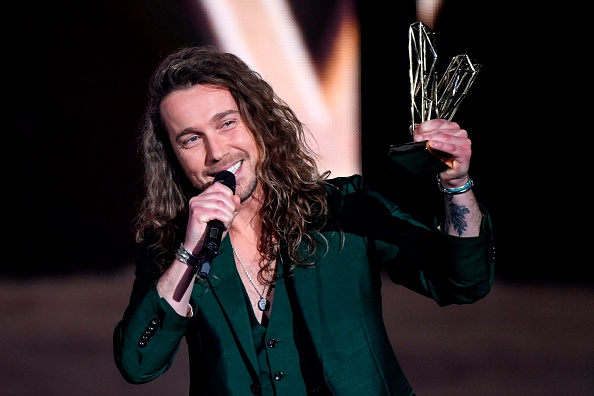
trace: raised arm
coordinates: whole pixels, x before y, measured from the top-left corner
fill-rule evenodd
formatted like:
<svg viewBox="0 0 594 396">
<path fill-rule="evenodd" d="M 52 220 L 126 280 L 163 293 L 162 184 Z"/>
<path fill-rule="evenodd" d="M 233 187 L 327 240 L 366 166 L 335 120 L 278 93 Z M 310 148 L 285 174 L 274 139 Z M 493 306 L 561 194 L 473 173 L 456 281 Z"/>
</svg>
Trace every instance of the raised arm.
<svg viewBox="0 0 594 396">
<path fill-rule="evenodd" d="M 414 141 L 424 141 L 428 140 L 430 149 L 440 156 L 445 158 L 450 168 L 440 173 L 437 177 L 438 188 L 444 193 L 445 222 L 440 226 L 443 231 L 455 236 L 468 237 L 479 235 L 481 221 L 483 216 L 476 198 L 472 190 L 473 182 L 469 175 L 470 158 L 472 154 L 471 143 L 467 131 L 463 129 L 455 122 L 442 119 L 434 119 L 423 122 L 415 127 L 414 136 Z"/>
</svg>

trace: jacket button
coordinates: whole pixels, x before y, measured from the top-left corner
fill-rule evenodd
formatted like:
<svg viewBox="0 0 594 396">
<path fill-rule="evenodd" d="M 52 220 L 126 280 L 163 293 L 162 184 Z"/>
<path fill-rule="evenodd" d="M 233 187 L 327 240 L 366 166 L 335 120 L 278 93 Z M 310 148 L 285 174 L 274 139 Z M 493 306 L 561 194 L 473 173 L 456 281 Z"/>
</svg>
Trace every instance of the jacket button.
<svg viewBox="0 0 594 396">
<path fill-rule="evenodd" d="M 255 383 L 250 385 L 250 389 L 252 393 L 252 394 L 256 395 L 260 395 L 261 393 L 261 388 L 260 384 L 257 384 Z"/>
<path fill-rule="evenodd" d="M 269 339 L 267 342 L 267 346 L 270 348 L 274 348 L 277 344 L 277 340 L 273 339 Z"/>
<path fill-rule="evenodd" d="M 154 333 L 157 327 L 157 326 L 160 322 L 158 318 L 153 318 L 147 327 L 145 332 L 152 333 Z"/>
<path fill-rule="evenodd" d="M 283 379 L 284 375 L 283 373 L 279 371 L 279 372 L 274 373 L 274 380 L 277 381 L 281 381 Z"/>
</svg>

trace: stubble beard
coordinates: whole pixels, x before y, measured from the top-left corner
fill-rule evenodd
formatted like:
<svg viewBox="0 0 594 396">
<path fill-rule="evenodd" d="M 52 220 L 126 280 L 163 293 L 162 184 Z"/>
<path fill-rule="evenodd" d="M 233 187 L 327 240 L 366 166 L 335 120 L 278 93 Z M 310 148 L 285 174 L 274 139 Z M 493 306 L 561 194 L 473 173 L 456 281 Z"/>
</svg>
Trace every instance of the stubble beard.
<svg viewBox="0 0 594 396">
<path fill-rule="evenodd" d="M 248 184 L 245 189 L 240 189 L 242 190 L 238 191 L 240 199 L 242 203 L 249 199 L 250 198 L 255 198 L 256 191 L 262 189 L 258 189 L 258 181 L 255 175 L 254 177 L 250 179 Z"/>
</svg>

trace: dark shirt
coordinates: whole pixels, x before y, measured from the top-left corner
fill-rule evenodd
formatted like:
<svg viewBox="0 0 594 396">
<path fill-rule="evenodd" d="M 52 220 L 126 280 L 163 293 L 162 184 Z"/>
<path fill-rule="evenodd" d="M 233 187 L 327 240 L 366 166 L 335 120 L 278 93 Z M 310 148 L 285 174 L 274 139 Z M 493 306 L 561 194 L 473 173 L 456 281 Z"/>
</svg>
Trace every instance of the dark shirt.
<svg viewBox="0 0 594 396">
<path fill-rule="evenodd" d="M 279 260 L 280 262 L 277 268 L 277 279 L 274 285 L 274 298 L 273 307 L 270 312 L 270 319 L 266 321 L 266 314 L 262 324 L 258 322 L 251 308 L 251 304 L 247 292 L 244 292 L 245 301 L 250 312 L 250 318 L 259 365 L 260 381 L 263 395 L 291 395 L 323 395 L 325 390 L 322 373 L 313 348 L 302 319 L 295 317 L 287 290 L 287 283 L 290 289 L 290 279 L 285 279 L 282 262 L 286 263 L 286 260 Z"/>
</svg>

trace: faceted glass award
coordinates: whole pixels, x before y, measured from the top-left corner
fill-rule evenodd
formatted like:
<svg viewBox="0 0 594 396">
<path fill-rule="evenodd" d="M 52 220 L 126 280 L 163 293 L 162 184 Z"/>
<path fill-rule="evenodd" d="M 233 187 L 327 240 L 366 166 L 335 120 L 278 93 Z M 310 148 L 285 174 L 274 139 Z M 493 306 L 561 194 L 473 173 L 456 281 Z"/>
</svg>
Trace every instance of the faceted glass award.
<svg viewBox="0 0 594 396">
<path fill-rule="evenodd" d="M 435 44 L 435 33 L 419 21 L 409 26 L 409 55 L 410 65 L 409 69 L 411 104 L 412 134 L 416 124 L 431 119 L 440 118 L 451 120 L 465 97 L 476 77 L 481 65 L 476 63 L 466 55 L 458 55 L 453 57 L 443 76 L 439 80 L 436 68 L 437 56 Z M 411 172 L 416 174 L 439 173 L 451 166 L 448 155 L 437 150 L 432 150 L 427 142 L 413 142 L 390 146 L 389 157 Z"/>
</svg>

